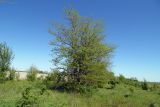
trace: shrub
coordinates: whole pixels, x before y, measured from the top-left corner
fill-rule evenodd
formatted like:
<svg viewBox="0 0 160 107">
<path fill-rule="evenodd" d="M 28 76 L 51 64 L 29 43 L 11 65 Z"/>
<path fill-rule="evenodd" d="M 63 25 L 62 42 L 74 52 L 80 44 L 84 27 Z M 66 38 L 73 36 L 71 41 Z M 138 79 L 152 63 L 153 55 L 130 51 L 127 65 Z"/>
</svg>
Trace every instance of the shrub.
<svg viewBox="0 0 160 107">
<path fill-rule="evenodd" d="M 0 75 L 0 82 L 2 82 L 3 83 L 6 79 L 6 74 L 7 76 L 6 72 L 1 72 Z"/>
<path fill-rule="evenodd" d="M 55 83 L 56 85 L 60 84 L 61 80 L 62 82 L 62 78 L 64 78 L 62 74 L 63 74 L 63 73 L 56 70 L 54 70 L 54 71 L 48 74 L 48 76 L 46 76 L 46 77 L 43 81 L 43 82 L 46 86 L 53 87 L 54 87 Z"/>
<path fill-rule="evenodd" d="M 154 83 L 152 87 L 151 86 L 151 90 L 158 90 L 159 88 L 158 84 Z"/>
<path fill-rule="evenodd" d="M 129 89 L 131 93 L 134 93 L 134 89 L 135 88 L 131 87 Z"/>
<path fill-rule="evenodd" d="M 126 98 L 131 96 L 131 93 L 130 92 L 126 92 L 124 95 L 125 99 Z"/>
<path fill-rule="evenodd" d="M 124 80 L 126 81 L 124 83 L 128 85 L 130 85 L 136 87 L 141 87 L 141 85 L 139 81 L 135 78 L 129 78 Z"/>
<path fill-rule="evenodd" d="M 34 66 L 31 66 L 27 75 L 27 80 L 31 81 L 35 81 L 37 78 L 38 69 Z"/>
<path fill-rule="evenodd" d="M 40 91 L 40 95 L 43 95 L 46 90 L 47 90 L 46 86 L 42 85 L 40 89 L 42 89 Z"/>
<path fill-rule="evenodd" d="M 120 74 L 119 79 L 120 82 L 125 82 L 125 77 L 124 76 Z"/>
<path fill-rule="evenodd" d="M 107 83 L 109 84 L 109 88 L 108 86 L 107 89 L 114 89 L 116 85 L 118 82 L 115 80 L 111 80 Z"/>
<path fill-rule="evenodd" d="M 79 82 L 80 83 L 75 82 L 70 80 L 65 72 L 60 72 L 56 70 L 54 71 L 47 76 L 44 81 L 44 84 L 48 86 L 50 88 L 60 91 L 74 92 L 81 93 L 87 93 L 91 92 L 91 90 L 94 86 L 95 85 L 91 86 L 91 85 Z"/>
<path fill-rule="evenodd" d="M 11 80 L 17 79 L 16 78 L 16 70 L 13 68 L 12 68 L 9 73 L 9 75 L 8 79 Z"/>
<path fill-rule="evenodd" d="M 93 88 L 102 88 L 106 85 L 104 84 L 107 84 L 107 73 L 104 71 L 100 71 L 97 73 L 96 69 L 95 71 L 93 67 L 93 70 L 89 73 L 85 75 L 81 76 L 81 80 L 82 78 L 81 82 L 82 86 L 84 84 L 86 84 L 86 86 L 89 86 Z"/>
<path fill-rule="evenodd" d="M 145 79 L 144 81 L 141 86 L 142 86 L 143 91 L 144 90 L 148 90 L 149 88 L 148 89 L 148 85 Z"/>
<path fill-rule="evenodd" d="M 36 105 L 38 101 L 37 95 L 32 91 L 30 87 L 28 87 L 28 89 L 27 87 L 23 93 L 22 92 L 22 97 L 17 103 L 17 107 L 32 107 Z"/>
</svg>

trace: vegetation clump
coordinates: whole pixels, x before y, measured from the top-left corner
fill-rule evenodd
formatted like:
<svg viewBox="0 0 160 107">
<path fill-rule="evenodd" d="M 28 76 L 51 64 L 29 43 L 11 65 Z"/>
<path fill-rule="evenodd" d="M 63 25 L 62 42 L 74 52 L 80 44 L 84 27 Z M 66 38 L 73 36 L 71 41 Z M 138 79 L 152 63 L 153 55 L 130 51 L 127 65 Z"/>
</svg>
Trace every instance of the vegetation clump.
<svg viewBox="0 0 160 107">
<path fill-rule="evenodd" d="M 33 81 L 32 82 L 36 80 L 37 80 L 37 76 L 38 70 L 35 66 L 31 66 L 29 69 L 27 76 L 27 80 L 29 81 Z"/>
<path fill-rule="evenodd" d="M 148 84 L 145 79 L 143 83 L 142 81 L 142 85 L 141 85 L 143 90 L 148 90 L 149 89 Z"/>
<path fill-rule="evenodd" d="M 37 105 L 37 103 L 38 99 L 36 94 L 34 94 L 36 93 L 32 91 L 30 87 L 28 87 L 28 89 L 27 87 L 23 93 L 22 92 L 22 97 L 17 103 L 17 107 L 33 107 Z"/>
<path fill-rule="evenodd" d="M 11 80 L 15 80 L 16 78 L 16 71 L 13 67 L 9 72 L 9 74 L 8 79 Z"/>
</svg>

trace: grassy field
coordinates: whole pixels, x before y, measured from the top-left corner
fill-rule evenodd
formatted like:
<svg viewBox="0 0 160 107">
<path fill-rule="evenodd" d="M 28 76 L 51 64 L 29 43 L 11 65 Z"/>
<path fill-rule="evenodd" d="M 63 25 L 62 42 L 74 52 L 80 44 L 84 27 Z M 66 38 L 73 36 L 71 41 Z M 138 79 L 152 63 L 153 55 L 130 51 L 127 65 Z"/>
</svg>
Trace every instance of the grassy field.
<svg viewBox="0 0 160 107">
<path fill-rule="evenodd" d="M 115 89 L 99 89 L 95 90 L 92 94 L 84 94 L 72 93 L 60 92 L 47 89 L 44 93 L 43 95 L 39 95 L 35 96 L 37 99 L 37 104 L 33 106 L 38 107 L 159 107 L 160 103 L 160 91 L 145 91 L 139 88 L 137 88 L 121 84 L 122 85 L 117 85 Z M 40 92 L 41 84 L 36 82 L 20 81 L 7 81 L 9 82 L 1 83 L 0 86 L 0 107 L 16 107 L 18 103 L 21 99 L 22 97 L 22 93 L 27 87 L 31 87 L 33 92 L 36 93 Z"/>
</svg>

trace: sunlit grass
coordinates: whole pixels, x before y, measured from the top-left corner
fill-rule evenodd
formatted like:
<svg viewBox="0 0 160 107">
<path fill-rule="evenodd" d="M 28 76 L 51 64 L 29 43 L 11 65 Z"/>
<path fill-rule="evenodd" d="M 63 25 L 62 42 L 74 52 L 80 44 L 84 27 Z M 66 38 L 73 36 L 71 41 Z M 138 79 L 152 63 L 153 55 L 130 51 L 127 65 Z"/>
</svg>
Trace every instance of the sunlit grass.
<svg viewBox="0 0 160 107">
<path fill-rule="evenodd" d="M 142 90 L 139 88 L 134 88 L 134 92 L 130 92 L 129 87 L 131 86 L 126 86 L 126 87 L 122 84 L 120 85 L 116 85 L 118 86 L 114 89 L 99 89 L 94 91 L 92 95 L 73 93 L 61 92 L 50 90 L 46 90 L 44 94 L 38 97 L 38 102 L 37 106 L 40 107 L 147 107 L 151 104 L 154 103 L 152 104 L 160 105 L 160 96 L 158 93 L 158 91 L 146 91 Z M 31 87 L 38 92 L 40 90 L 39 87 L 40 86 L 39 83 L 34 82 L 22 81 L 8 81 L 8 82 L 0 84 L 0 107 L 16 107 L 17 101 L 22 97 L 21 93 L 28 87 Z M 124 96 L 127 94 L 129 94 L 128 98 Z"/>
</svg>

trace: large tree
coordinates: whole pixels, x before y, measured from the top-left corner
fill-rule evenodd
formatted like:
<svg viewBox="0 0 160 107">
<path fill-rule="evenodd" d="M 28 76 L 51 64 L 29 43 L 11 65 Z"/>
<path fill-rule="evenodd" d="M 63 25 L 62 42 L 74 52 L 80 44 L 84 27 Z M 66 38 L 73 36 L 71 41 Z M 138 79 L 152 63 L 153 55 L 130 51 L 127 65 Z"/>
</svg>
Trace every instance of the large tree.
<svg viewBox="0 0 160 107">
<path fill-rule="evenodd" d="M 0 43 L 0 74 L 1 78 L 5 78 L 7 70 L 11 69 L 10 68 L 11 61 L 13 60 L 14 56 L 11 49 L 8 47 L 6 43 Z"/>
<path fill-rule="evenodd" d="M 56 24 L 55 28 L 57 29 L 55 31 L 51 30 L 50 31 L 55 37 L 55 38 L 51 43 L 53 46 L 52 53 L 53 51 L 53 60 L 52 60 L 56 66 L 56 68 L 60 70 L 61 71 L 65 72 L 68 78 L 68 81 L 71 81 L 75 83 L 83 83 L 87 84 L 98 83 L 104 83 L 104 82 L 106 78 L 106 73 L 108 72 L 108 68 L 110 64 L 110 56 L 113 50 L 113 47 L 109 45 L 105 42 L 105 36 L 103 33 L 103 29 L 102 22 L 100 21 L 95 21 L 90 18 L 86 17 L 79 16 L 78 12 L 73 9 L 69 9 L 65 10 L 66 19 L 70 22 L 66 25 L 60 24 L 61 25 Z"/>
</svg>

